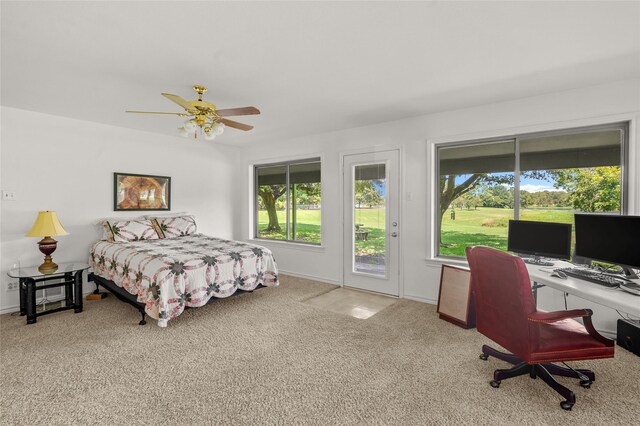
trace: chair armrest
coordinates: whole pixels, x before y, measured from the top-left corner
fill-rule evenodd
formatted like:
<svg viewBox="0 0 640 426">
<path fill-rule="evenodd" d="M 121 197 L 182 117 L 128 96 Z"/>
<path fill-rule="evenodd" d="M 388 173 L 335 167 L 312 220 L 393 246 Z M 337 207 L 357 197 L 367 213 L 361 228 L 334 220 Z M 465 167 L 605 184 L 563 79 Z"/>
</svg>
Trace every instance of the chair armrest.
<svg viewBox="0 0 640 426">
<path fill-rule="evenodd" d="M 529 315 L 527 321 L 539 323 L 551 323 L 566 319 L 582 317 L 584 327 L 591 336 L 606 346 L 609 347 L 614 345 L 614 341 L 602 336 L 594 327 L 591 320 L 591 317 L 593 313 L 591 309 L 576 309 L 572 310 L 551 312 L 543 312 L 539 311 Z"/>
<path fill-rule="evenodd" d="M 589 309 L 576 309 L 572 310 L 551 312 L 546 312 L 538 311 L 533 313 L 528 316 L 528 321 L 532 322 L 551 323 L 566 319 L 572 318 L 583 317 L 583 318 L 592 316 L 592 311 Z"/>
</svg>

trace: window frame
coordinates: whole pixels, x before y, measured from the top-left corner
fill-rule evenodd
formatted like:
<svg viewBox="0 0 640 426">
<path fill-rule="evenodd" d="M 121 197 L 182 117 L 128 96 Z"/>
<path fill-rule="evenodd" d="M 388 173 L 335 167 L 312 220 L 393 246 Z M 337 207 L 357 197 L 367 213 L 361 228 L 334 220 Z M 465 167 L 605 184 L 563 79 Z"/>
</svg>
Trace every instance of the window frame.
<svg viewBox="0 0 640 426">
<path fill-rule="evenodd" d="M 297 244 L 312 247 L 323 247 L 323 233 L 322 229 L 323 219 L 323 215 L 322 202 L 324 189 L 323 182 L 323 160 L 322 155 L 308 157 L 286 160 L 252 164 L 253 180 L 253 229 L 251 239 L 269 242 L 288 244 Z M 290 166 L 298 164 L 312 163 L 316 162 L 320 164 L 320 190 L 321 194 L 320 229 L 320 242 L 309 242 L 289 239 L 291 235 L 290 224 Z M 259 236 L 258 227 L 259 229 L 259 206 L 258 193 L 259 187 L 257 170 L 260 168 L 273 167 L 286 166 L 286 192 L 286 208 L 285 213 L 286 239 L 267 238 Z"/>
<path fill-rule="evenodd" d="M 445 148 L 469 146 L 509 141 L 513 140 L 514 146 L 515 163 L 514 172 L 514 220 L 518 219 L 520 215 L 520 141 L 526 139 L 537 138 L 610 130 L 621 130 L 620 157 L 621 177 L 620 214 L 628 214 L 629 208 L 628 202 L 629 180 L 629 138 L 631 122 L 626 120 L 608 123 L 549 130 L 517 133 L 485 138 L 448 142 L 434 143 L 433 147 L 434 157 L 434 183 L 432 187 L 435 193 L 432 214 L 437 215 L 439 211 L 441 193 L 439 188 L 440 168 L 440 149 Z M 432 258 L 436 260 L 460 261 L 463 257 L 441 255 L 439 246 L 440 228 L 439 222 L 435 216 L 433 222 L 433 235 L 431 239 L 433 250 Z"/>
</svg>

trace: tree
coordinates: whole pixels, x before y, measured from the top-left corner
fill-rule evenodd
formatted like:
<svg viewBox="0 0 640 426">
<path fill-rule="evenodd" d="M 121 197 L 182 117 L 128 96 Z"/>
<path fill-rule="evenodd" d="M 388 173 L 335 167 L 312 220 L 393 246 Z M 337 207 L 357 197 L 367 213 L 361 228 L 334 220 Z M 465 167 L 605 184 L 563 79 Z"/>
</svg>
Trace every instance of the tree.
<svg viewBox="0 0 640 426">
<path fill-rule="evenodd" d="M 269 221 L 266 232 L 280 232 L 281 230 L 278 220 L 276 208 L 276 202 L 280 196 L 282 196 L 286 191 L 286 185 L 261 185 L 259 189 L 258 193 L 267 212 Z"/>
<path fill-rule="evenodd" d="M 550 172 L 555 178 L 554 187 L 561 188 L 567 191 L 569 200 L 572 204 L 574 209 L 586 212 L 595 212 L 620 211 L 621 171 L 620 166 L 602 166 L 604 167 L 564 169 L 556 170 Z"/>
<path fill-rule="evenodd" d="M 446 175 L 441 175 L 439 180 L 440 196 L 440 200 L 439 229 L 442 230 L 442 218 L 454 200 L 478 187 L 482 183 L 513 183 L 513 175 L 498 174 L 475 173 L 470 175 L 464 175 L 465 179 L 456 185 L 456 178 L 460 176 L 452 174 Z M 440 244 L 442 244 L 442 232 L 440 232 Z"/>
<path fill-rule="evenodd" d="M 497 173 L 493 174 L 483 173 L 476 173 L 467 175 L 457 175 L 451 174 L 445 175 L 441 175 L 439 180 L 440 198 L 440 202 L 439 229 L 442 230 L 442 219 L 452 202 L 459 197 L 475 189 L 481 184 L 488 184 L 499 185 L 506 184 L 513 185 L 514 177 L 513 173 Z M 546 175 L 546 171 L 524 171 L 521 176 L 534 179 L 543 179 Z M 456 185 L 456 177 L 463 177 L 465 179 Z M 442 233 L 440 233 L 440 244 L 442 244 Z"/>
<path fill-rule="evenodd" d="M 381 186 L 383 181 L 377 180 L 355 180 L 355 198 L 358 204 L 359 209 L 363 203 L 370 206 L 382 204 L 383 200 L 382 196 L 378 190 L 376 186 Z"/>
<path fill-rule="evenodd" d="M 277 211 L 278 207 L 282 208 L 286 208 L 286 200 L 280 200 L 280 198 L 286 191 L 286 185 L 263 185 L 259 187 L 258 194 L 260 198 L 259 208 L 267 210 L 269 222 L 265 232 L 279 232 L 282 230 L 278 222 Z M 303 183 L 301 184 L 292 184 L 295 188 L 295 196 L 297 204 L 320 204 L 321 192 L 321 187 L 319 183 Z"/>
<path fill-rule="evenodd" d="M 513 208 L 514 204 L 514 193 L 513 189 L 509 189 L 502 185 L 492 185 L 484 184 L 480 186 L 481 192 L 478 193 L 481 201 L 481 205 L 485 207 L 504 208 Z"/>
<path fill-rule="evenodd" d="M 320 204 L 321 200 L 321 187 L 320 183 L 305 183 L 301 184 L 295 184 L 296 194 L 296 204 L 306 204 L 313 205 Z"/>
<path fill-rule="evenodd" d="M 530 206 L 534 204 L 533 199 L 534 201 L 534 193 L 531 193 L 525 190 L 521 190 L 520 193 L 520 205 L 525 208 Z"/>
</svg>

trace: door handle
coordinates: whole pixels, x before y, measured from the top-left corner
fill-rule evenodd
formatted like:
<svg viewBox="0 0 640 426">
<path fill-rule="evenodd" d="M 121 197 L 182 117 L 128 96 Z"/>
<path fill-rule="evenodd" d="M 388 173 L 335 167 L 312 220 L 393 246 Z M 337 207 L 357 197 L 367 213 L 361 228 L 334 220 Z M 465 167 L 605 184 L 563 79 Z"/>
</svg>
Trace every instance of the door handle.
<svg viewBox="0 0 640 426">
<path fill-rule="evenodd" d="M 393 237 L 397 237 L 398 233 L 397 235 L 397 232 L 392 232 L 391 235 Z"/>
</svg>

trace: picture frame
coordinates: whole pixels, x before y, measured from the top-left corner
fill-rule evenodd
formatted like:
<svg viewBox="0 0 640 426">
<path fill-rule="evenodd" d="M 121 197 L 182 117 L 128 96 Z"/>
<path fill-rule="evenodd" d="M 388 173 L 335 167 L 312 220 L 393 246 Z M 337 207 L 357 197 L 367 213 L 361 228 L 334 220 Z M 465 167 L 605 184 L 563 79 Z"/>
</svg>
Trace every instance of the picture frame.
<svg viewBox="0 0 640 426">
<path fill-rule="evenodd" d="M 162 176 L 114 172 L 114 211 L 167 211 L 171 209 L 171 177 L 167 176 Z"/>
<path fill-rule="evenodd" d="M 474 328 L 476 323 L 475 318 L 475 305 L 471 285 L 471 273 L 469 268 L 447 265 L 442 265 L 437 311 L 441 319 L 445 320 L 466 329 Z"/>
</svg>

